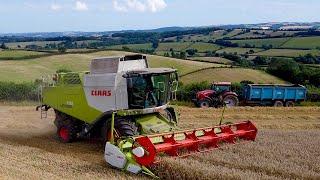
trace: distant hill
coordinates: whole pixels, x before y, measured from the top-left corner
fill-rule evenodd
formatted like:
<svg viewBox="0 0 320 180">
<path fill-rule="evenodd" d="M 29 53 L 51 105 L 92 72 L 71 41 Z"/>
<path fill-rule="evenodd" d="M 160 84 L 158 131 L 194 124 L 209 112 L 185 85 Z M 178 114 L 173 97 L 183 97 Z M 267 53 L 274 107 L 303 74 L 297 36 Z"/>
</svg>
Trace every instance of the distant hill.
<svg viewBox="0 0 320 180">
<path fill-rule="evenodd" d="M 187 27 L 182 27 L 178 26 L 164 27 L 152 29 L 138 30 L 121 30 L 117 31 L 85 32 L 80 31 L 58 32 L 42 32 L 20 33 L 0 33 L 0 37 L 8 36 L 27 37 L 40 38 L 38 37 L 45 38 L 50 38 L 66 36 L 71 37 L 86 36 L 84 37 L 95 36 L 102 36 L 109 35 L 114 33 L 127 32 L 157 32 L 161 33 L 162 32 L 179 31 L 183 31 L 200 28 L 205 28 L 212 27 L 224 29 L 235 29 L 239 28 L 244 29 L 248 28 L 251 29 L 261 29 L 266 28 L 276 30 L 281 28 L 292 27 L 299 29 L 299 27 L 303 27 L 303 28 L 307 27 L 311 28 L 316 29 L 320 28 L 320 22 L 272 22 L 270 23 L 247 24 L 236 24 L 214 25 L 203 26 Z"/>
</svg>

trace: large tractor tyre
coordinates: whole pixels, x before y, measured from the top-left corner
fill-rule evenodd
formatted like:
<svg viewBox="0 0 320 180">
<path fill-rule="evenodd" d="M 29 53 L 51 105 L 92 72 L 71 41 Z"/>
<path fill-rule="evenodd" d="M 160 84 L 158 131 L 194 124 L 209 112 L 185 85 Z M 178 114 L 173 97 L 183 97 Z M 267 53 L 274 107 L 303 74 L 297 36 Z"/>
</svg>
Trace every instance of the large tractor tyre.
<svg viewBox="0 0 320 180">
<path fill-rule="evenodd" d="M 295 105 L 296 104 L 292 101 L 287 101 L 285 104 L 286 107 L 294 107 Z"/>
<path fill-rule="evenodd" d="M 223 98 L 223 102 L 225 103 L 226 107 L 234 107 L 239 105 L 239 100 L 236 96 L 232 95 L 227 95 L 227 96 Z"/>
<path fill-rule="evenodd" d="M 123 137 L 128 137 L 138 135 L 138 129 L 134 122 L 129 119 L 121 118 L 115 118 L 114 130 L 113 135 L 115 140 L 120 138 Z M 111 129 L 110 131 L 111 125 L 111 121 L 106 121 L 103 126 L 102 129 L 102 138 L 104 142 L 109 141 L 111 137 Z"/>
<path fill-rule="evenodd" d="M 198 106 L 201 108 L 209 108 L 211 105 L 210 101 L 205 99 L 206 100 L 201 100 L 198 102 Z"/>
<path fill-rule="evenodd" d="M 281 101 L 275 101 L 274 103 L 274 107 L 283 107 L 284 105 L 285 104 Z"/>
</svg>

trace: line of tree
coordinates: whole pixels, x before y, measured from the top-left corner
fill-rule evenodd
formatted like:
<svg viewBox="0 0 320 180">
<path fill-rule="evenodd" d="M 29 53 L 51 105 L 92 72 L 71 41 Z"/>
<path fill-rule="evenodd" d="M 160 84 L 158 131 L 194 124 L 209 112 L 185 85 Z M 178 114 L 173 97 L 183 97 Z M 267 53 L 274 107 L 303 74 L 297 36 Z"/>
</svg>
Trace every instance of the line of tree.
<svg viewBox="0 0 320 180">
<path fill-rule="evenodd" d="M 295 60 L 285 59 L 281 59 L 277 58 L 279 59 L 272 59 L 266 71 L 289 82 L 297 84 L 311 85 L 316 87 L 320 87 L 320 71 L 307 66 L 302 64 L 297 63 Z"/>
</svg>

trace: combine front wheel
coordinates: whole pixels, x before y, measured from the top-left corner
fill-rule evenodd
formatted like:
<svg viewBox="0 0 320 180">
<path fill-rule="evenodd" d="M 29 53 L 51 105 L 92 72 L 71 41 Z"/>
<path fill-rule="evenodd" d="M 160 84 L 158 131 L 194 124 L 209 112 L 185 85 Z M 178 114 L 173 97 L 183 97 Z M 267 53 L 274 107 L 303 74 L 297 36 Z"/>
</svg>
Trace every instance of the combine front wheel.
<svg viewBox="0 0 320 180">
<path fill-rule="evenodd" d="M 115 139 L 118 139 L 122 137 L 128 137 L 133 136 L 138 134 L 138 129 L 133 121 L 127 119 L 121 118 L 116 118 L 115 120 L 114 131 L 113 135 Z M 103 140 L 105 141 L 109 141 L 111 137 L 111 133 L 110 128 L 111 125 L 110 122 L 106 122 L 103 127 L 102 131 L 103 135 Z"/>
</svg>

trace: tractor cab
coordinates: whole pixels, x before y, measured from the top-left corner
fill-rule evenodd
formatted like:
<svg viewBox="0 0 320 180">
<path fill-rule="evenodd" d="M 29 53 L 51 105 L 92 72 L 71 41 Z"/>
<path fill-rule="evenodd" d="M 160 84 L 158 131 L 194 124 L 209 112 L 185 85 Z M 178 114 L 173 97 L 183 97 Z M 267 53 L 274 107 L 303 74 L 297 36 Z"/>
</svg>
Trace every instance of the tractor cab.
<svg viewBox="0 0 320 180">
<path fill-rule="evenodd" d="M 211 87 L 211 89 L 215 91 L 216 92 L 220 93 L 222 92 L 231 91 L 231 82 L 216 82 L 218 83 L 213 83 Z"/>
<path fill-rule="evenodd" d="M 152 108 L 162 106 L 167 104 L 172 97 L 173 93 L 177 92 L 178 82 L 178 77 L 177 73 L 175 69 L 167 68 L 145 68 L 147 69 L 128 71 L 123 77 L 127 78 L 127 83 L 128 99 L 129 109 L 139 109 Z"/>
</svg>

